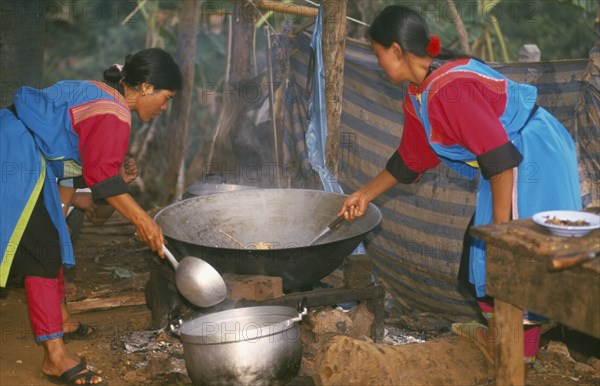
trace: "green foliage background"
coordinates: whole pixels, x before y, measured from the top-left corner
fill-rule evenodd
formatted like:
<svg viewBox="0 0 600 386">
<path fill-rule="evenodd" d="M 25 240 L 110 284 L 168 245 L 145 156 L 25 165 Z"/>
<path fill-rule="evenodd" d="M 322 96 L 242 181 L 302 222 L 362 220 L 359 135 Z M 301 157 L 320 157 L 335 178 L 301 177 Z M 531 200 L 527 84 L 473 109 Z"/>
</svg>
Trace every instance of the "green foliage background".
<svg viewBox="0 0 600 386">
<path fill-rule="evenodd" d="M 69 78 L 99 78 L 103 69 L 115 62 L 122 63 L 126 55 L 144 47 L 152 20 L 145 18 L 143 12 L 138 12 L 123 25 L 123 21 L 139 3 L 144 5 L 144 9 L 175 11 L 180 0 L 116 1 L 88 0 L 65 2 L 70 9 L 56 10 L 50 6 L 46 24 L 46 44 L 44 78 L 47 83 Z M 597 0 L 503 0 L 483 15 L 477 15 L 477 0 L 455 0 L 471 39 L 479 35 L 489 20 L 488 14 L 494 14 L 498 19 L 509 48 L 510 60 L 516 60 L 519 47 L 526 43 L 535 43 L 541 48 L 543 60 L 569 59 L 586 57 L 596 38 L 593 31 Z M 389 4 L 404 4 L 419 10 L 426 16 L 432 32 L 440 35 L 444 44 L 456 45 L 454 25 L 448 16 L 446 0 L 370 0 L 366 17 L 372 16 Z M 200 81 L 218 78 L 224 67 L 227 41 L 225 28 L 221 36 L 200 33 L 198 54 L 199 76 Z M 166 50 L 174 51 L 176 32 L 172 26 L 160 27 L 161 42 Z M 227 10 L 232 8 L 228 1 L 204 1 L 203 9 L 213 11 L 217 9 Z M 276 27 L 284 17 L 271 14 L 268 20 Z M 349 16 L 361 17 L 349 5 Z M 310 5 L 300 0 L 295 0 L 298 5 Z M 295 21 L 299 23 L 304 19 L 297 17 Z M 207 19 L 203 17 L 202 22 L 206 24 Z"/>
<path fill-rule="evenodd" d="M 133 53 L 150 45 L 157 45 L 176 55 L 177 14 L 181 0 L 75 0 L 71 1 L 47 0 L 44 64 L 44 84 L 50 84 L 63 79 L 101 79 L 103 70 L 115 63 L 123 63 L 127 54 Z M 542 60 L 586 58 L 596 39 L 594 28 L 597 0 L 454 0 L 468 32 L 471 45 L 486 29 L 490 30 L 490 14 L 498 20 L 507 48 L 509 60 L 517 60 L 519 47 L 527 43 L 536 43 L 542 51 Z M 195 156 L 202 153 L 204 147 L 211 137 L 217 114 L 207 101 L 202 91 L 207 89 L 218 90 L 223 81 L 227 64 L 228 22 L 226 17 L 216 23 L 209 15 L 219 13 L 235 15 L 236 5 L 226 0 L 204 0 L 202 4 L 202 14 L 196 59 L 195 91 L 189 125 L 190 129 L 188 165 L 192 163 Z M 432 33 L 438 34 L 446 47 L 457 49 L 458 45 L 454 23 L 448 16 L 447 0 L 348 0 L 348 15 L 368 23 L 386 6 L 392 4 L 403 4 L 419 10 L 426 17 Z M 169 135 L 166 131 L 158 130 L 147 152 L 153 156 L 145 161 L 150 169 L 162 170 L 167 162 L 156 155 L 163 154 Z M 284 22 L 310 26 L 310 21 L 302 17 L 265 12 L 266 21 L 277 30 Z M 365 39 L 365 27 L 349 21 L 348 32 L 352 38 Z M 257 31 L 256 51 L 259 63 L 264 60 L 265 47 L 264 33 Z M 134 121 L 132 137 L 143 138 L 149 131 L 149 125 Z M 491 33 L 495 62 L 502 58 L 497 36 Z M 147 185 L 145 198 L 159 196 L 159 191 L 155 193 Z M 284 0 L 288 3 L 311 6 L 303 0 Z M 158 173 L 147 177 L 149 181 L 161 177 Z M 256 28 L 262 28 L 266 23 L 262 19 Z"/>
</svg>

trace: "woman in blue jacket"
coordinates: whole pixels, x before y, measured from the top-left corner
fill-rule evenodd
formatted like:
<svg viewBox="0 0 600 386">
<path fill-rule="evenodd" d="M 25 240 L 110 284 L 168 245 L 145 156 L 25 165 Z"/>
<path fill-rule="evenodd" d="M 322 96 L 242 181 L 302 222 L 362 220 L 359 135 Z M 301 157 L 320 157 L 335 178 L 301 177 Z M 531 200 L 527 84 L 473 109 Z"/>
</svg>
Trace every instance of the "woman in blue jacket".
<svg viewBox="0 0 600 386">
<path fill-rule="evenodd" d="M 351 220 L 364 214 L 368 203 L 398 183 L 415 183 L 423 173 L 442 162 L 466 178 L 480 177 L 473 225 L 507 222 L 514 219 L 530 217 L 537 212 L 556 209 L 577 210 L 582 209 L 575 145 L 568 132 L 558 120 L 536 103 L 537 89 L 531 85 L 515 83 L 476 58 L 455 55 L 441 48 L 440 38 L 429 33 L 424 19 L 417 12 L 402 6 L 388 6 L 376 17 L 370 28 L 371 45 L 380 65 L 392 84 L 410 82 L 403 104 L 405 120 L 399 147 L 389 160 L 385 169 L 346 200 L 340 214 Z M 475 287 L 478 302 L 490 330 L 465 331 L 460 323 L 453 326 L 455 333 L 472 335 L 489 361 L 493 360 L 493 339 L 494 333 L 493 300 L 485 293 L 485 243 L 473 238 L 470 248 L 470 281 Z M 526 326 L 524 344 L 525 362 L 534 362 L 538 350 L 540 326 Z"/>
<path fill-rule="evenodd" d="M 76 263 L 64 215 L 78 187 L 89 187 L 95 201 L 108 203 L 132 223 L 140 240 L 162 256 L 163 235 L 161 229 L 130 195 L 128 186 L 121 176 L 120 171 L 128 150 L 131 122 L 131 111 L 135 111 L 142 121 L 147 121 L 159 115 L 182 84 L 182 77 L 178 66 L 167 52 L 152 47 L 127 57 L 124 66 L 114 65 L 104 72 L 104 81 L 61 81 L 45 89 L 25 87 L 18 90 L 10 107 L 0 111 L 0 160 L 2 164 L 0 192 L 0 239 L 1 245 L 0 286 L 4 288 L 9 278 L 23 279 L 29 315 L 35 339 L 44 349 L 42 372 L 53 380 L 71 384 L 101 384 L 105 382 L 98 374 L 89 370 L 67 351 L 63 341 L 64 293 L 63 266 L 70 267 Z"/>
</svg>

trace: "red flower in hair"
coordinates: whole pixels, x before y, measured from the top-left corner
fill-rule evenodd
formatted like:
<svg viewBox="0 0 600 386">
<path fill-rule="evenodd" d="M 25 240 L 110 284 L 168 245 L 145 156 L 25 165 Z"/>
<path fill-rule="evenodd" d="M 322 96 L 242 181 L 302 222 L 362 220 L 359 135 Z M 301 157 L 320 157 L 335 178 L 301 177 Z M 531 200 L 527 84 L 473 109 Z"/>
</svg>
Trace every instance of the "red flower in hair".
<svg viewBox="0 0 600 386">
<path fill-rule="evenodd" d="M 440 38 L 436 35 L 431 34 L 433 35 L 430 36 L 430 40 L 426 48 L 426 51 L 430 56 L 435 57 L 439 55 L 441 50 L 441 42 Z"/>
</svg>

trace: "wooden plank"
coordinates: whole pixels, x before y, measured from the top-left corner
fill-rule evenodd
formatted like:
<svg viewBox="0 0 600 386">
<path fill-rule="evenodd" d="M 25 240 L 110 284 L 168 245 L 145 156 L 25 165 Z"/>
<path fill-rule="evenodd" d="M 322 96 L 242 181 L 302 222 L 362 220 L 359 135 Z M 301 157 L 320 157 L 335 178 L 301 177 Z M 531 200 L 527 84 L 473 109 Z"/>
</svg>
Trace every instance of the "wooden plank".
<svg viewBox="0 0 600 386">
<path fill-rule="evenodd" d="M 548 272 L 551 256 L 538 256 L 523 248 L 508 249 L 488 243 L 487 249 L 488 255 L 486 273 L 486 294 L 539 314 L 582 332 L 600 338 L 600 315 L 596 305 L 600 303 L 600 280 L 598 280 L 597 262 L 590 262 L 581 266 L 558 272 Z"/>
<path fill-rule="evenodd" d="M 531 258 L 546 259 L 551 255 L 593 251 L 600 249 L 600 230 L 596 230 L 583 237 L 573 237 L 571 238 L 553 235 L 538 225 L 529 219 L 514 220 L 506 224 L 492 224 L 481 226 L 471 228 L 471 234 L 475 237 L 479 238 L 487 242 L 493 242 L 494 245 L 510 249 L 518 248 L 523 249 L 528 249 L 532 254 Z"/>
<path fill-rule="evenodd" d="M 109 297 L 104 297 L 88 298 L 78 301 L 68 303 L 68 309 L 73 314 L 81 313 L 91 311 L 97 311 L 129 306 L 145 305 L 146 303 L 144 292 L 132 292 L 134 293 L 120 295 Z"/>
</svg>

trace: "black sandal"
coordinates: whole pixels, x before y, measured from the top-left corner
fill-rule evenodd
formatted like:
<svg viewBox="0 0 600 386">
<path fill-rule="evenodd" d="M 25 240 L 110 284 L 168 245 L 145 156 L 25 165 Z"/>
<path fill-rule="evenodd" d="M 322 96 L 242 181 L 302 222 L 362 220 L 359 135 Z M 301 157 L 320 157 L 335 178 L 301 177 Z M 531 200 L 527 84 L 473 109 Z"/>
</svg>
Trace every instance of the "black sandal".
<svg viewBox="0 0 600 386">
<path fill-rule="evenodd" d="M 97 331 L 95 327 L 80 322 L 78 328 L 74 331 L 63 334 L 63 341 L 78 340 L 84 340 L 89 338 L 95 335 Z"/>
<path fill-rule="evenodd" d="M 47 375 L 48 379 L 53 383 L 57 384 L 76 385 L 108 385 L 108 382 L 103 379 L 101 383 L 92 383 L 92 378 L 100 375 L 88 369 L 81 363 L 79 363 L 70 369 L 66 371 L 59 376 L 53 376 Z M 84 383 L 78 383 L 76 382 L 81 379 L 84 379 Z"/>
</svg>

